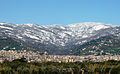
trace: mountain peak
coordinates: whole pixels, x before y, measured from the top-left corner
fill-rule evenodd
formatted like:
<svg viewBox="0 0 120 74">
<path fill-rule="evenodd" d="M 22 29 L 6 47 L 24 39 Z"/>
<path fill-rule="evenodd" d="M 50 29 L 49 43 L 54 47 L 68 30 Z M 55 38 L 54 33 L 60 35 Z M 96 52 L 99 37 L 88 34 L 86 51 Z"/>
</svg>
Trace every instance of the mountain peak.
<svg viewBox="0 0 120 74">
<path fill-rule="evenodd" d="M 37 24 L 28 23 L 26 24 L 20 24 L 23 25 L 28 26 L 33 27 L 31 26 L 36 26 Z"/>
<path fill-rule="evenodd" d="M 0 22 L 0 25 L 8 24 L 12 24 L 10 23 L 4 22 Z"/>
<path fill-rule="evenodd" d="M 67 26 L 75 27 L 80 26 L 84 26 L 82 25 L 87 26 L 91 26 L 104 25 L 108 25 L 112 26 L 112 24 L 107 24 L 94 22 L 83 22 L 85 23 L 80 23 L 70 24 Z"/>
<path fill-rule="evenodd" d="M 68 25 L 68 27 L 75 28 L 93 28 L 94 30 L 98 30 L 112 27 L 117 27 L 115 25 L 109 24 L 100 23 L 92 22 L 86 22 L 84 23 L 80 23 L 72 24 Z"/>
</svg>

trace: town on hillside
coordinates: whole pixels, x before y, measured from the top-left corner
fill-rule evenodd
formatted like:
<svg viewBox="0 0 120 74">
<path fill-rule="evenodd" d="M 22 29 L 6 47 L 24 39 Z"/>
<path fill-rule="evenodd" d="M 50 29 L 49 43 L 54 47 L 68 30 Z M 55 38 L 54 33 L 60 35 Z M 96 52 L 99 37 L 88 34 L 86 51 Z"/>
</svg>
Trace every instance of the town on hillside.
<svg viewBox="0 0 120 74">
<path fill-rule="evenodd" d="M 47 61 L 56 62 L 60 62 L 58 63 L 65 62 L 82 62 L 86 61 L 101 62 L 111 60 L 113 60 L 120 61 L 120 55 L 98 55 L 100 56 L 92 55 L 86 55 L 82 56 L 70 55 L 48 55 L 47 52 L 44 52 L 44 54 L 40 54 L 40 52 L 38 51 L 34 52 L 34 51 L 18 50 L 7 50 L 9 51 L 4 50 L 0 50 L 0 61 L 1 63 L 5 61 L 4 60 L 12 61 L 16 59 L 21 59 L 22 57 L 27 58 L 25 59 L 29 62 L 49 62 Z"/>
</svg>

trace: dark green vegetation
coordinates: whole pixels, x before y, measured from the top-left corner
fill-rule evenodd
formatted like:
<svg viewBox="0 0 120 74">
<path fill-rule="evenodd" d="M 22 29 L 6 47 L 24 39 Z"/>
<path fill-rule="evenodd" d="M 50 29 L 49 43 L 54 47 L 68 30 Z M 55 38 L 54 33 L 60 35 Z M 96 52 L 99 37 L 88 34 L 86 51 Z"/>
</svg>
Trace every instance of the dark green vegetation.
<svg viewBox="0 0 120 74">
<path fill-rule="evenodd" d="M 72 52 L 70 53 L 77 55 L 89 55 L 93 54 L 100 55 L 101 52 L 102 55 L 106 55 L 108 53 L 113 55 L 118 54 L 120 55 L 120 37 L 114 36 L 104 36 L 106 37 L 101 37 L 98 39 L 93 40 L 89 42 L 82 44 L 84 45 L 79 45 L 75 46 L 72 48 Z M 95 52 L 90 52 L 90 51 L 94 51 Z"/>
<path fill-rule="evenodd" d="M 22 44 L 24 43 L 18 40 L 13 39 L 5 36 L 3 37 L 0 36 L 0 50 L 29 50 L 27 51 L 31 50 L 29 51 L 33 50 L 31 51 L 38 51 L 33 48 L 25 44 Z M 44 53 L 44 51 L 42 51 L 38 50 L 42 53 Z"/>
<path fill-rule="evenodd" d="M 19 42 L 18 42 L 11 38 L 7 37 L 0 37 L 0 49 L 11 50 L 18 49 L 16 50 L 20 50 L 31 49 L 28 47 L 24 47 L 23 44 L 22 44 Z"/>
<path fill-rule="evenodd" d="M 20 41 L 22 40 L 18 40 L 5 36 L 0 36 L 0 50 L 25 50 L 32 51 L 30 50 L 34 51 L 38 51 L 41 52 L 42 55 L 44 52 L 43 50 L 39 50 L 40 48 L 37 49 L 37 48 L 32 45 L 28 45 L 32 42 L 27 43 Z M 37 46 L 43 47 L 46 45 L 37 45 L 36 43 Z M 45 47 L 44 51 L 46 49 Z M 47 48 L 49 47 L 48 45 Z M 52 52 L 52 51 L 51 50 L 51 52 Z"/>
<path fill-rule="evenodd" d="M 80 63 L 82 62 L 68 63 L 63 63 L 51 62 L 35 63 L 27 63 L 23 57 L 22 59 L 18 59 L 11 62 L 10 62 L 6 60 L 5 59 L 4 63 L 0 63 L 0 74 L 120 74 L 120 61 L 112 61 L 114 60 L 103 62 L 84 62 Z"/>
</svg>

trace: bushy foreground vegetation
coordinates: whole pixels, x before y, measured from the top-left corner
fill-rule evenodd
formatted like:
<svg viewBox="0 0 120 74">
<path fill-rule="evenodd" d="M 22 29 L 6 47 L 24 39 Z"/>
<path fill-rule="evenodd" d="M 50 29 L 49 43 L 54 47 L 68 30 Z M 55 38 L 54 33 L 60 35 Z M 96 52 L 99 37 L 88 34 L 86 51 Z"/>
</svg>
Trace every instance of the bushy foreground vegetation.
<svg viewBox="0 0 120 74">
<path fill-rule="evenodd" d="M 30 63 L 26 62 L 24 58 L 20 59 L 18 59 L 11 62 L 10 62 L 6 60 L 2 63 L 0 63 L 0 74 L 120 74 L 120 61 L 114 61 L 98 62 L 80 62 L 70 63 L 66 63 L 50 62 L 34 63 Z"/>
</svg>

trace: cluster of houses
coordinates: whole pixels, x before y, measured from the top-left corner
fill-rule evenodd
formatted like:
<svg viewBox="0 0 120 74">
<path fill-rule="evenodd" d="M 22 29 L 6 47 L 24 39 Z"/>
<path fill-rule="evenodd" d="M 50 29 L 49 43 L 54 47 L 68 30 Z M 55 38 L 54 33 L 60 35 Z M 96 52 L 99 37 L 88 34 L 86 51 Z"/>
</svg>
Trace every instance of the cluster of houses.
<svg viewBox="0 0 120 74">
<path fill-rule="evenodd" d="M 105 61 L 112 60 L 120 61 L 120 55 L 102 55 L 98 56 L 92 55 L 81 56 L 69 55 L 49 55 L 45 54 L 48 52 L 43 52 L 45 53 L 41 55 L 39 51 L 33 52 L 34 51 L 19 50 L 18 51 L 14 50 L 10 50 L 8 51 L 4 50 L 0 50 L 0 62 L 3 62 L 5 60 L 12 61 L 16 59 L 19 59 L 23 57 L 26 58 L 27 61 L 30 62 L 49 62 L 47 61 L 56 62 L 79 62 L 88 61 L 101 62 Z"/>
</svg>

